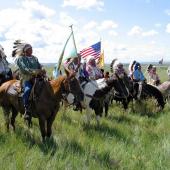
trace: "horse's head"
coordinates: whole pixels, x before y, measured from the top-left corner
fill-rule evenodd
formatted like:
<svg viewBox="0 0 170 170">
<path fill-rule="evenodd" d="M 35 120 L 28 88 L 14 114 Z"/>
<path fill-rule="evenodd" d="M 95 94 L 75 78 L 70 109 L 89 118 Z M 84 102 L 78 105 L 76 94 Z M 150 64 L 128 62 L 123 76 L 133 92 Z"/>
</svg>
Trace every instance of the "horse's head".
<svg viewBox="0 0 170 170">
<path fill-rule="evenodd" d="M 69 103 L 73 103 L 74 98 L 77 101 L 82 102 L 84 99 L 84 95 L 80 86 L 79 82 L 75 76 L 73 75 L 71 76 L 67 76 L 67 77 L 64 81 L 63 83 L 65 91 L 67 94 L 67 96 L 66 96 Z M 72 102 L 71 100 L 72 97 Z"/>
</svg>

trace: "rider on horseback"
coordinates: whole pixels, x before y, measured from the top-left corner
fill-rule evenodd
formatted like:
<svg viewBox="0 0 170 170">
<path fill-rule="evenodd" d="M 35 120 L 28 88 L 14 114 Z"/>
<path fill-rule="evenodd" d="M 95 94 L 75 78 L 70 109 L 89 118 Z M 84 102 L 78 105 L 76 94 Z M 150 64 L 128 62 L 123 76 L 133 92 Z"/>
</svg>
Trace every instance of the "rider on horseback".
<svg viewBox="0 0 170 170">
<path fill-rule="evenodd" d="M 25 110 L 24 119 L 29 120 L 31 117 L 31 113 L 30 108 L 29 97 L 31 92 L 32 86 L 33 88 L 33 83 L 32 81 L 36 74 L 37 75 L 38 73 L 42 73 L 42 67 L 38 60 L 35 56 L 32 55 L 32 46 L 29 44 L 24 44 L 22 50 L 22 54 L 19 56 L 18 57 L 16 61 L 17 66 L 18 66 L 21 73 L 22 81 L 24 89 L 23 100 Z"/>
<path fill-rule="evenodd" d="M 156 71 L 156 66 L 152 66 L 152 67 L 148 72 L 148 84 L 155 85 L 156 86 L 160 85 L 160 79 Z"/>
<path fill-rule="evenodd" d="M 143 74 L 141 68 L 141 64 L 137 62 L 136 62 L 133 69 L 133 73 L 132 80 L 135 82 L 139 82 L 137 83 L 138 85 L 139 86 L 135 86 L 136 92 L 135 98 L 140 99 L 141 94 L 143 85 L 144 84 L 146 83 L 146 79 Z"/>
<path fill-rule="evenodd" d="M 67 58 L 67 59 L 64 64 L 63 66 L 64 66 L 65 71 L 69 73 L 69 75 L 75 75 L 75 76 L 79 81 L 81 83 L 80 81 L 82 76 L 83 77 L 84 76 L 83 67 L 83 66 L 80 61 L 81 59 L 81 57 L 78 53 L 77 55 L 73 54 L 71 57 Z M 82 108 L 85 108 L 84 104 L 82 102 L 78 101 L 79 100 L 75 98 L 74 100 L 74 104 L 75 106 L 73 110 L 82 110 Z M 85 96 L 81 96 L 82 101 L 84 97 Z"/>
<path fill-rule="evenodd" d="M 111 77 L 117 81 L 117 85 L 115 87 L 115 96 L 119 98 L 123 98 L 127 97 L 128 91 L 128 85 L 126 84 L 129 84 L 129 80 L 130 81 L 126 72 L 123 66 L 123 62 L 122 64 L 119 60 L 115 59 L 113 64 L 111 72 L 112 70 L 113 74 Z"/>
<path fill-rule="evenodd" d="M 64 69 L 68 72 L 69 72 L 71 76 L 73 74 L 76 75 L 77 79 L 79 77 L 79 73 L 80 63 L 80 56 L 78 55 L 76 56 L 72 56 L 68 58 L 64 64 Z"/>
<path fill-rule="evenodd" d="M 132 78 L 133 76 L 133 81 L 138 82 L 145 82 L 146 80 L 142 72 L 140 63 L 136 62 L 136 65 L 135 63 L 133 71 L 133 75 Z"/>
<path fill-rule="evenodd" d="M 89 79 L 92 80 L 96 80 L 104 77 L 103 76 L 103 75 L 100 69 L 97 67 L 95 59 L 93 56 L 89 56 L 87 60 L 87 62 L 86 69 L 89 76 Z"/>
<path fill-rule="evenodd" d="M 119 78 L 121 79 L 124 78 L 125 74 L 127 77 L 127 74 L 124 68 L 122 63 L 117 60 L 114 65 L 113 68 L 114 75 L 112 75 L 116 77 L 116 79 Z"/>
<path fill-rule="evenodd" d="M 12 79 L 12 72 L 10 68 L 9 69 L 9 64 L 7 60 L 6 59 L 6 55 L 5 55 L 3 47 L 0 45 L 0 85 L 4 82 L 9 80 Z"/>
</svg>

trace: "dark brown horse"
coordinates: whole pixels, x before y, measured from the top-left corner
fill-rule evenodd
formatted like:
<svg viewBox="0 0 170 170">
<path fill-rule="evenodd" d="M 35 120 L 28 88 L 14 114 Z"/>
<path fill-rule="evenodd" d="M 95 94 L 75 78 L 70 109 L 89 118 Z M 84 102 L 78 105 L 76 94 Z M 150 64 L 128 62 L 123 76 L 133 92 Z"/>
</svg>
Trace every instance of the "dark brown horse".
<svg viewBox="0 0 170 170">
<path fill-rule="evenodd" d="M 45 137 L 50 137 L 52 132 L 51 130 L 52 124 L 55 118 L 60 106 L 60 102 L 62 99 L 66 99 L 68 95 L 72 94 L 72 96 L 76 97 L 79 101 L 83 100 L 83 94 L 79 85 L 79 83 L 75 76 L 60 76 L 55 80 L 48 82 L 50 81 L 37 81 L 34 86 L 32 93 L 30 96 L 33 98 L 31 99 L 32 105 L 32 116 L 39 119 L 39 124 L 41 132 L 42 138 L 44 141 Z M 22 115 L 24 112 L 24 108 L 23 104 L 22 99 L 23 98 L 19 97 L 19 92 L 17 92 L 18 87 L 20 83 L 18 80 L 10 80 L 10 81 L 3 83 L 0 87 L 0 104 L 2 107 L 6 121 L 7 130 L 9 130 L 9 124 L 11 123 L 12 126 L 15 131 L 15 119 L 19 111 Z M 11 120 L 10 118 L 10 112 L 12 112 Z"/>
</svg>

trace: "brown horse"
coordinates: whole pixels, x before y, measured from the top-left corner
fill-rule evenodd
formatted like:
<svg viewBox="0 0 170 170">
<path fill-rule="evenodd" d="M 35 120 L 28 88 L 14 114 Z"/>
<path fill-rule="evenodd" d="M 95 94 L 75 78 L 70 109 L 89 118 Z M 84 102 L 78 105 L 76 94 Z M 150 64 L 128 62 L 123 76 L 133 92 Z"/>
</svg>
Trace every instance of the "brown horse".
<svg viewBox="0 0 170 170">
<path fill-rule="evenodd" d="M 83 100 L 83 94 L 80 87 L 78 80 L 73 76 L 61 76 L 56 79 L 57 80 L 47 81 L 38 81 L 34 85 L 34 87 L 30 96 L 32 96 L 32 116 L 39 119 L 39 124 L 43 141 L 44 141 L 45 137 L 50 137 L 52 132 L 51 130 L 52 124 L 55 118 L 60 106 L 60 102 L 62 99 L 66 99 L 70 94 L 75 97 L 80 101 Z M 17 90 L 17 86 L 21 83 L 17 80 L 10 80 L 10 81 L 3 83 L 0 87 L 0 104 L 2 107 L 6 121 L 7 130 L 9 130 L 9 124 L 11 123 L 12 126 L 15 131 L 15 119 L 19 111 L 22 115 L 24 113 L 24 109 L 23 102 L 21 97 L 19 97 L 19 93 Z M 9 117 L 10 117 L 10 112 L 12 112 L 11 120 Z"/>
</svg>

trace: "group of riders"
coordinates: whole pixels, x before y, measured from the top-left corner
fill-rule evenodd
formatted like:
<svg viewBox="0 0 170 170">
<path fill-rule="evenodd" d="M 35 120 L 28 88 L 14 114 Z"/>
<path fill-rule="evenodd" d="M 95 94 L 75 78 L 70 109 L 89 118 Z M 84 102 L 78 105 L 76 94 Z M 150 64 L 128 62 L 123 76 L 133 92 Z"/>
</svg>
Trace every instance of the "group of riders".
<svg viewBox="0 0 170 170">
<path fill-rule="evenodd" d="M 65 71 L 72 75 L 76 76 L 78 79 L 82 79 L 88 82 L 89 81 L 97 80 L 104 77 L 107 81 L 109 78 L 120 79 L 126 75 L 131 81 L 147 83 L 151 84 L 156 86 L 160 84 L 160 79 L 156 71 L 156 67 L 150 64 L 147 69 L 147 77 L 146 79 L 141 69 L 141 65 L 138 61 L 133 61 L 129 66 L 129 75 L 124 67 L 122 63 L 117 60 L 114 62 L 113 69 L 113 74 L 109 76 L 109 72 L 104 72 L 104 70 L 99 68 L 94 57 L 92 56 L 87 57 L 86 60 L 81 61 L 81 56 L 78 54 L 77 56 L 73 56 L 65 60 L 63 64 Z M 46 72 L 36 57 L 32 55 L 33 51 L 31 44 L 18 42 L 16 41 L 14 44 L 14 50 L 11 56 L 15 57 L 15 62 L 20 72 L 20 78 L 22 83 L 23 89 L 23 100 L 25 111 L 24 118 L 29 120 L 30 116 L 30 111 L 29 98 L 33 84 L 33 78 L 38 75 L 46 75 Z M 0 45 L 1 50 L 0 51 L 0 86 L 4 82 L 12 79 L 12 72 L 8 62 L 7 62 L 3 47 Z M 57 74 L 53 71 L 53 75 L 55 78 L 62 73 Z M 170 69 L 168 69 L 168 74 L 170 77 Z"/>
</svg>

